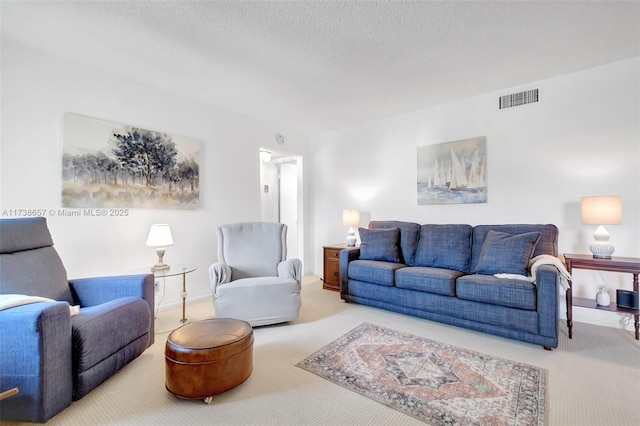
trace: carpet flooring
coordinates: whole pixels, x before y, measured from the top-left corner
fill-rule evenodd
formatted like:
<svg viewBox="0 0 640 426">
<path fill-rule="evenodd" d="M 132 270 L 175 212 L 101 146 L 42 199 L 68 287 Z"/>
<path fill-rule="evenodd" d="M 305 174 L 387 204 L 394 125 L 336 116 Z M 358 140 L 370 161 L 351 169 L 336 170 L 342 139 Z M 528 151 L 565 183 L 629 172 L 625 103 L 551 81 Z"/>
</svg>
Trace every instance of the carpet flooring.
<svg viewBox="0 0 640 426">
<path fill-rule="evenodd" d="M 545 424 L 544 418 L 546 370 L 536 367 L 453 346 L 368 323 L 363 323 L 335 341 L 321 349 L 301 362 L 297 366 L 344 387 L 433 425 L 480 425 L 529 426 Z"/>
<path fill-rule="evenodd" d="M 299 362 L 364 322 L 376 324 L 395 330 L 485 354 L 547 369 L 546 404 L 545 415 L 549 426 L 640 425 L 638 398 L 640 394 L 640 344 L 630 331 L 575 322 L 573 339 L 568 339 L 564 322 L 560 322 L 559 348 L 547 352 L 541 347 L 364 306 L 344 303 L 336 292 L 321 289 L 323 284 L 316 276 L 303 277 L 301 314 L 299 319 L 287 324 L 254 328 L 254 369 L 248 380 L 236 388 L 216 396 L 211 405 L 177 398 L 165 390 L 165 369 L 164 346 L 169 333 L 163 331 L 181 326 L 182 308 L 158 313 L 156 340 L 142 355 L 97 388 L 49 421 L 46 426 L 128 425 L 239 425 L 317 426 L 332 425 L 421 425 L 420 420 L 296 367 Z M 189 297 L 186 316 L 192 321 L 213 317 L 213 309 L 210 297 L 196 302 Z M 182 284 L 178 283 L 170 291 L 180 292 Z"/>
</svg>

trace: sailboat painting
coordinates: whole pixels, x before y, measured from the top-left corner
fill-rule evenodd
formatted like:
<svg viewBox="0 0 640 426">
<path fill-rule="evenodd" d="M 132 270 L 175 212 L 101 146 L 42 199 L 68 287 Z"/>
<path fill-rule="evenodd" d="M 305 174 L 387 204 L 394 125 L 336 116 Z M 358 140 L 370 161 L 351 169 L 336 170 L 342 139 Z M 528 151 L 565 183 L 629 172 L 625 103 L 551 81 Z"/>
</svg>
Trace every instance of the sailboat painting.
<svg viewBox="0 0 640 426">
<path fill-rule="evenodd" d="M 486 137 L 477 137 L 475 138 L 417 147 L 417 199 L 419 205 L 487 203 L 487 192 Z"/>
</svg>

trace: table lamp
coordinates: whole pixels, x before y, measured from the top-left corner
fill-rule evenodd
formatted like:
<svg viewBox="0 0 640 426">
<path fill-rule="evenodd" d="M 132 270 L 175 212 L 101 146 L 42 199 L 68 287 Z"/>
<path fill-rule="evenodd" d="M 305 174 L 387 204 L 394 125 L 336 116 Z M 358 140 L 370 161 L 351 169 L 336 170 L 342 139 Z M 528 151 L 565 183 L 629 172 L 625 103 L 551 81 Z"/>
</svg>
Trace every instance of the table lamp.
<svg viewBox="0 0 640 426">
<path fill-rule="evenodd" d="M 592 197 L 583 197 L 581 200 L 581 218 L 583 224 L 599 225 L 594 233 L 595 242 L 589 246 L 594 258 L 601 258 L 610 259 L 616 247 L 609 240 L 610 234 L 603 225 L 617 225 L 621 224 L 622 218 L 622 205 L 620 196 L 596 196 Z"/>
<path fill-rule="evenodd" d="M 360 222 L 360 212 L 357 210 L 344 209 L 343 212 L 343 225 L 350 227 L 348 232 L 346 242 L 349 247 L 355 246 L 357 239 L 355 235 L 355 227 L 359 226 Z"/>
<path fill-rule="evenodd" d="M 165 247 L 168 246 L 173 245 L 172 233 L 168 224 L 153 224 L 150 229 L 146 243 L 147 246 L 156 247 L 156 253 L 158 257 L 158 262 L 150 269 L 153 271 L 167 270 L 170 268 L 168 264 L 164 263 L 163 258 L 165 251 Z"/>
</svg>

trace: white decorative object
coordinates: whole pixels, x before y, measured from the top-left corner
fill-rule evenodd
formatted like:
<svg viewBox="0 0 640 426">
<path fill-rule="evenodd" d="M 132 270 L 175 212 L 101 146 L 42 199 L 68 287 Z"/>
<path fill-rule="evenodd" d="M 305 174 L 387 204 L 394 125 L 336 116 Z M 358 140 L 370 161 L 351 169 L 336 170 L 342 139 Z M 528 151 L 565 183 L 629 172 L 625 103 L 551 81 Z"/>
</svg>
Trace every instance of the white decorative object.
<svg viewBox="0 0 640 426">
<path fill-rule="evenodd" d="M 609 306 L 611 301 L 610 296 L 604 286 L 600 286 L 598 287 L 599 291 L 596 295 L 596 304 L 599 306 Z"/>
<path fill-rule="evenodd" d="M 350 227 L 348 232 L 346 241 L 348 246 L 352 247 L 356 245 L 357 239 L 355 233 L 355 227 L 359 226 L 360 222 L 360 213 L 358 210 L 354 210 L 345 209 L 343 212 L 343 225 Z"/>
<path fill-rule="evenodd" d="M 618 225 L 622 223 L 622 205 L 620 196 L 598 196 L 594 197 L 583 197 L 581 200 L 581 218 L 583 224 L 588 224 L 599 225 L 594 234 L 595 242 L 589 246 L 594 258 L 611 258 L 615 248 L 614 244 L 609 241 L 610 234 L 603 225 Z"/>
<path fill-rule="evenodd" d="M 163 258 L 165 251 L 165 247 L 168 246 L 173 245 L 173 240 L 171 230 L 168 224 L 153 224 L 150 229 L 146 243 L 147 246 L 156 247 L 156 253 L 158 257 L 158 261 L 151 269 L 151 271 L 156 271 L 167 270 L 170 268 L 168 264 L 164 263 Z"/>
</svg>

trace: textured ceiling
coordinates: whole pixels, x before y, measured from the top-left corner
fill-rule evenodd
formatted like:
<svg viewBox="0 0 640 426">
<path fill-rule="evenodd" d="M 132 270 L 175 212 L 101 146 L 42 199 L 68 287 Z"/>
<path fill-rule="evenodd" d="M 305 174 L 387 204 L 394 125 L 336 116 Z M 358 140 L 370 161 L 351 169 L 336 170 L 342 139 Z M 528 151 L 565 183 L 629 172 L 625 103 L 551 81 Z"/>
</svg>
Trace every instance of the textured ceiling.
<svg viewBox="0 0 640 426">
<path fill-rule="evenodd" d="M 144 1 L 21 2 L 1 1 L 2 37 L 10 39 L 156 87 L 307 134 L 337 129 L 478 94 L 522 84 L 640 55 L 640 2 L 589 1 L 463 2 L 413 1 L 383 2 L 280 2 Z"/>
</svg>

